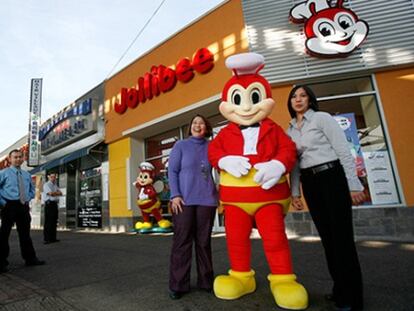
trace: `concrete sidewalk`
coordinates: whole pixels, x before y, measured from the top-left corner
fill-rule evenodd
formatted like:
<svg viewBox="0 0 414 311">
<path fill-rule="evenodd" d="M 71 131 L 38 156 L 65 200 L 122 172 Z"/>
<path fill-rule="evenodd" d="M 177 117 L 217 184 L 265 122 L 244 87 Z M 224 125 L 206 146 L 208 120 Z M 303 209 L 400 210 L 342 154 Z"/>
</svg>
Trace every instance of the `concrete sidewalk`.
<svg viewBox="0 0 414 311">
<path fill-rule="evenodd" d="M 266 277 L 269 272 L 259 238 L 252 240 L 253 250 L 252 266 L 256 270 L 257 292 L 235 301 L 223 301 L 210 294 L 194 289 L 191 293 L 176 301 L 170 300 L 168 296 L 168 267 L 171 236 L 158 236 L 122 234 L 101 234 L 70 232 L 59 232 L 58 237 L 62 242 L 46 245 L 42 245 L 42 231 L 32 231 L 32 236 L 39 258 L 48 261 L 45 266 L 25 267 L 20 256 L 17 234 L 14 230 L 11 237 L 10 273 L 0 274 L 0 310 L 161 310 L 278 310 L 271 295 Z M 359 241 L 358 248 L 364 277 L 366 304 L 365 310 L 414 310 L 414 243 L 375 241 Z M 291 239 L 290 241 L 296 274 L 310 294 L 310 306 L 307 310 L 331 310 L 333 306 L 322 298 L 324 294 L 330 292 L 331 283 L 325 264 L 322 247 L 318 239 Z M 224 236 L 217 236 L 212 239 L 215 274 L 225 273 L 229 269 Z M 195 272 L 193 268 L 192 284 L 195 284 Z"/>
</svg>

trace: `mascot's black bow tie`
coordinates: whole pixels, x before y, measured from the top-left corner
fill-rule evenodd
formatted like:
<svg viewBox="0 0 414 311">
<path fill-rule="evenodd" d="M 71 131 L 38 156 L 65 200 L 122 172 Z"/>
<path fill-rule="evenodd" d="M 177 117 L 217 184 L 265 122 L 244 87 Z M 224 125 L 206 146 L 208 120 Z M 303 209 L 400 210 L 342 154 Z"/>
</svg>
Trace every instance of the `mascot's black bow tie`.
<svg viewBox="0 0 414 311">
<path fill-rule="evenodd" d="M 254 123 L 254 124 L 247 126 L 243 125 L 239 125 L 239 127 L 241 130 L 246 129 L 252 127 L 260 127 L 260 123 Z"/>
</svg>

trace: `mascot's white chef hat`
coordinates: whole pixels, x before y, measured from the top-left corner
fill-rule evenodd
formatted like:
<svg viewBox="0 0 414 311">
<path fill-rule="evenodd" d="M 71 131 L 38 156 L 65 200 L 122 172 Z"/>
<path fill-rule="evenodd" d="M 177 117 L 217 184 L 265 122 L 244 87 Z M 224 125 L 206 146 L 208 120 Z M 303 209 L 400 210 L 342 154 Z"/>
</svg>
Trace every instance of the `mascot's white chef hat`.
<svg viewBox="0 0 414 311">
<path fill-rule="evenodd" d="M 147 162 L 144 162 L 140 163 L 139 167 L 141 171 L 150 171 L 150 172 L 154 170 L 155 168 L 151 163 Z"/>
<path fill-rule="evenodd" d="M 255 53 L 241 53 L 239 54 L 233 55 L 227 58 L 225 62 L 227 68 L 231 69 L 236 76 L 252 74 L 257 74 L 264 66 L 264 58 L 262 55 Z"/>
<path fill-rule="evenodd" d="M 236 84 L 240 85 L 245 88 L 246 88 L 251 84 L 255 82 L 259 82 L 265 87 L 267 99 L 272 97 L 271 87 L 268 81 L 262 76 L 258 73 L 264 66 L 264 58 L 262 55 L 255 53 L 242 53 L 233 55 L 227 58 L 225 63 L 228 68 L 232 70 L 234 75 L 230 79 L 225 85 L 222 92 L 222 101 L 228 101 L 228 92 L 231 87 Z"/>
</svg>

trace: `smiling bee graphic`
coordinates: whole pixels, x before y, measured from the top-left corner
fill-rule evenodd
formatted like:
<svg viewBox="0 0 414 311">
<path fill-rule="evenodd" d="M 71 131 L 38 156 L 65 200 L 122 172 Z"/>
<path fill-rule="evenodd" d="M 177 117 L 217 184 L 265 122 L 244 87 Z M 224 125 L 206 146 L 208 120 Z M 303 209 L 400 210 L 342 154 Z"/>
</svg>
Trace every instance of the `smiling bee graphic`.
<svg viewBox="0 0 414 311">
<path fill-rule="evenodd" d="M 304 22 L 304 30 L 306 37 L 306 44 L 307 52 L 312 55 L 324 57 L 342 57 L 348 55 L 358 48 L 367 36 L 369 31 L 368 24 L 362 20 L 351 10 L 343 7 L 343 0 L 338 0 L 335 7 L 331 7 L 329 0 L 308 0 L 292 8 L 290 12 L 290 19 L 295 23 L 300 23 Z"/>
</svg>

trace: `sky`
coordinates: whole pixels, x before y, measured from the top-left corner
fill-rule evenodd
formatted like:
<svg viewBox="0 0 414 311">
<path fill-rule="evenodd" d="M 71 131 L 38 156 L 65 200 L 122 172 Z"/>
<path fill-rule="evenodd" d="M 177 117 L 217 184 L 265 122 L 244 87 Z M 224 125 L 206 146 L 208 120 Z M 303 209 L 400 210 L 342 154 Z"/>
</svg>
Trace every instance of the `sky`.
<svg viewBox="0 0 414 311">
<path fill-rule="evenodd" d="M 112 69 L 159 6 L 164 0 L 0 0 L 0 90 L 2 97 L 0 101 L 0 152 L 6 149 L 26 134 L 28 130 L 29 114 L 30 88 L 31 78 L 43 78 L 41 122 L 43 122 L 106 79 L 109 75 L 118 71 L 161 42 L 224 1 L 222 0 L 165 0 L 159 10 L 116 68 Z"/>
</svg>

